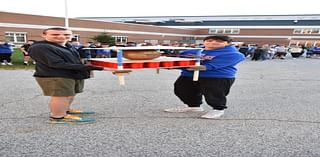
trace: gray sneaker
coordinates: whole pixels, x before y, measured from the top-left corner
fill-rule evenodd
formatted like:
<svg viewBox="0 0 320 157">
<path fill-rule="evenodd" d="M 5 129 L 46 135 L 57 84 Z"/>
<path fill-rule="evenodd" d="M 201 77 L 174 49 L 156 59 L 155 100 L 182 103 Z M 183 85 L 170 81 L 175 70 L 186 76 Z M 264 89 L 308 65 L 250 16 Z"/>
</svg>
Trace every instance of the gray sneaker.
<svg viewBox="0 0 320 157">
<path fill-rule="evenodd" d="M 183 106 L 179 106 L 179 107 L 164 109 L 165 112 L 177 113 L 190 112 L 202 112 L 205 110 L 201 107 L 193 107 Z"/>
<path fill-rule="evenodd" d="M 219 118 L 224 114 L 224 110 L 212 110 L 210 111 L 204 115 L 201 116 L 201 118 L 208 119 L 215 119 Z"/>
</svg>

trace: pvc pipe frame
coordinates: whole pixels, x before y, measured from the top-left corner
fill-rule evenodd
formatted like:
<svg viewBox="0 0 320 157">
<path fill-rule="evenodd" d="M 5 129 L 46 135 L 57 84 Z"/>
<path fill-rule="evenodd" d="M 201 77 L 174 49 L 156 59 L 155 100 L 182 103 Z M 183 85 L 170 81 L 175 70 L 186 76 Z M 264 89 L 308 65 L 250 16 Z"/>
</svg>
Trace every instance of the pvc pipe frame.
<svg viewBox="0 0 320 157">
<path fill-rule="evenodd" d="M 200 66 L 201 54 L 203 50 L 201 49 L 202 50 L 198 50 L 196 54 L 196 61 L 195 66 Z M 199 77 L 199 70 L 195 70 L 193 76 L 193 81 L 198 81 Z"/>
<path fill-rule="evenodd" d="M 119 70 L 123 70 L 123 51 L 119 49 L 117 51 L 117 69 Z M 119 73 L 121 74 L 117 74 L 119 83 L 120 85 L 124 85 L 125 83 L 124 77 L 123 74 Z"/>
</svg>

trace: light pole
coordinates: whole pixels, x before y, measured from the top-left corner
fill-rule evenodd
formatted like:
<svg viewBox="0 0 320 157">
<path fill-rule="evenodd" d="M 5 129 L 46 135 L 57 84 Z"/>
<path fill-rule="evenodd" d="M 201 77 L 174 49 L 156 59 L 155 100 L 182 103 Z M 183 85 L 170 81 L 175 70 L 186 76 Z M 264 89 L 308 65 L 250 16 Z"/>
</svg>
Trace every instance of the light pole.
<svg viewBox="0 0 320 157">
<path fill-rule="evenodd" d="M 68 13 L 68 9 L 67 0 L 64 0 L 65 4 L 65 28 L 69 28 L 69 22 Z"/>
</svg>

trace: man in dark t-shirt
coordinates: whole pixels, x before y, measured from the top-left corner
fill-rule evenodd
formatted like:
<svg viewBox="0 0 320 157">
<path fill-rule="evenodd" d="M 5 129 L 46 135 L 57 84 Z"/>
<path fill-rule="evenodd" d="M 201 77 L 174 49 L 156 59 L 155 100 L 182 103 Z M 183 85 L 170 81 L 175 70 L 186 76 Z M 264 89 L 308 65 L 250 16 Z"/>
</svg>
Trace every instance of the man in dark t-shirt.
<svg viewBox="0 0 320 157">
<path fill-rule="evenodd" d="M 45 40 L 34 43 L 29 49 L 30 55 L 36 62 L 34 77 L 41 88 L 45 96 L 50 96 L 51 98 L 49 103 L 49 107 L 51 112 L 49 123 L 55 124 L 84 123 L 94 122 L 94 118 L 84 118 L 79 116 L 75 116 L 72 114 L 93 114 L 93 112 L 82 111 L 78 109 L 72 109 L 71 105 L 76 94 L 81 93 L 84 87 L 84 79 L 89 79 L 90 70 L 103 70 L 103 67 L 99 67 L 91 65 L 86 65 L 81 62 L 79 54 L 76 49 L 66 42 L 70 40 L 72 33 L 69 29 L 56 27 L 54 28 L 49 28 L 44 30 L 42 35 Z"/>
<path fill-rule="evenodd" d="M 30 50 L 28 50 L 30 46 L 34 43 L 34 40 L 28 40 L 27 43 L 21 46 L 20 49 L 22 52 L 24 56 L 24 60 L 23 58 L 24 62 L 24 65 L 29 65 L 29 63 L 30 57 L 28 51 Z M 35 64 L 35 61 L 33 61 L 33 64 Z"/>
</svg>

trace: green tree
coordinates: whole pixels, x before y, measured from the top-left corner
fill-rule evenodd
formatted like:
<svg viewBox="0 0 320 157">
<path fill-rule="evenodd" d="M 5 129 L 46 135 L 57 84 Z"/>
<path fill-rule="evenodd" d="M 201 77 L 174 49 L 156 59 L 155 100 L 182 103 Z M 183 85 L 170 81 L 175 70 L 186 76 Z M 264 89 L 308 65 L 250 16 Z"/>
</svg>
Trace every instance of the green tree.
<svg viewBox="0 0 320 157">
<path fill-rule="evenodd" d="M 109 35 L 106 33 L 102 33 L 98 35 L 93 37 L 92 39 L 97 42 L 108 44 L 108 45 L 113 46 L 115 45 L 115 38 L 110 35 Z"/>
</svg>

